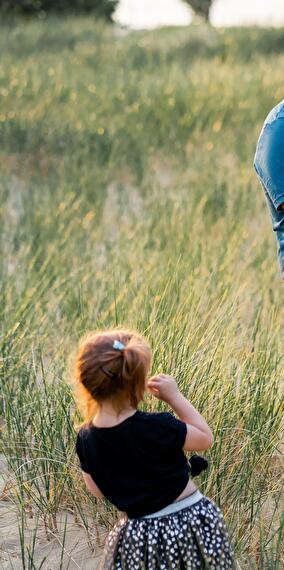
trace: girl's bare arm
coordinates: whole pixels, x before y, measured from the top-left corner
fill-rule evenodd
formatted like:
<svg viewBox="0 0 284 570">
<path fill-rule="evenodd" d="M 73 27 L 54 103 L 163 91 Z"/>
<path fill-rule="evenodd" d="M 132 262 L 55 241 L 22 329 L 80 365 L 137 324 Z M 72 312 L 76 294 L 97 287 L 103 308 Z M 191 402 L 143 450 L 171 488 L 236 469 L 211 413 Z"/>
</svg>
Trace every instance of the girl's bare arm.
<svg viewBox="0 0 284 570">
<path fill-rule="evenodd" d="M 151 378 L 148 382 L 147 388 L 153 395 L 167 403 L 176 413 L 179 418 L 187 424 L 187 435 L 183 449 L 187 451 L 202 451 L 212 446 L 213 444 L 213 434 L 206 421 L 188 400 L 181 394 L 174 378 L 168 375 L 161 374 Z"/>
<path fill-rule="evenodd" d="M 169 403 L 179 418 L 187 424 L 187 435 L 183 449 L 189 451 L 202 451 L 207 449 L 213 445 L 214 440 L 212 432 L 204 418 L 201 415 L 187 399 L 180 393 Z"/>
<path fill-rule="evenodd" d="M 90 474 L 86 473 L 83 470 L 83 476 L 87 489 L 94 495 L 98 498 L 103 498 L 104 496 L 101 492 L 100 490 L 95 483 Z"/>
</svg>

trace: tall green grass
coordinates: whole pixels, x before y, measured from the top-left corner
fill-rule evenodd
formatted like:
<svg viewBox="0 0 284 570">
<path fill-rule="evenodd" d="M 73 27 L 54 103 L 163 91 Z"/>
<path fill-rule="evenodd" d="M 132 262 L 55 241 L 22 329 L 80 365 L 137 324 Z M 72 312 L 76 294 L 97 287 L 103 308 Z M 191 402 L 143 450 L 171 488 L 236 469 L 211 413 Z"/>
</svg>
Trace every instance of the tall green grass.
<svg viewBox="0 0 284 570">
<path fill-rule="evenodd" d="M 283 30 L 216 30 L 199 27 L 165 29 L 122 36 L 114 29 L 97 25 L 91 18 L 49 19 L 43 22 L 2 22 L 0 38 L 1 228 L 2 253 L 1 258 L 1 447 L 11 471 L 7 494 L 18 507 L 21 554 L 24 568 L 33 568 L 33 543 L 26 542 L 25 526 L 31 513 L 44 523 L 47 535 L 59 533 L 58 516 L 66 507 L 86 531 L 86 546 L 97 550 L 97 525 L 109 529 L 118 514 L 110 503 L 92 499 L 83 488 L 74 449 L 74 423 L 76 416 L 71 390 L 66 381 L 70 376 L 70 356 L 80 336 L 87 330 L 118 325 L 136 328 L 147 336 L 153 348 L 153 370 L 176 375 L 180 389 L 204 415 L 215 435 L 215 444 L 207 453 L 211 468 L 200 479 L 201 490 L 221 505 L 242 568 L 281 569 L 281 535 L 283 528 L 281 473 L 283 469 L 281 442 L 283 351 L 283 292 L 276 259 L 276 248 L 263 196 L 252 167 L 256 140 L 266 114 L 283 96 Z M 146 395 L 145 409 L 164 409 L 166 405 Z"/>
</svg>

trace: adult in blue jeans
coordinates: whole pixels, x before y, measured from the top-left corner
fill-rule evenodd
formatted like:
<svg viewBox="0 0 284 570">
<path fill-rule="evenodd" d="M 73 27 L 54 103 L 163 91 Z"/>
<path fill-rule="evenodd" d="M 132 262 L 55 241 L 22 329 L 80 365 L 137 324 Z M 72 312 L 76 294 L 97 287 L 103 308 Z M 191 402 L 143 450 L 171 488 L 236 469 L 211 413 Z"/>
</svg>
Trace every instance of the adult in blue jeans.
<svg viewBox="0 0 284 570">
<path fill-rule="evenodd" d="M 267 201 L 271 216 L 273 229 L 275 231 L 278 244 L 278 257 L 283 279 L 284 281 L 284 98 L 278 105 L 271 110 L 264 122 L 258 141 L 254 161 L 254 167 L 262 184 Z"/>
</svg>

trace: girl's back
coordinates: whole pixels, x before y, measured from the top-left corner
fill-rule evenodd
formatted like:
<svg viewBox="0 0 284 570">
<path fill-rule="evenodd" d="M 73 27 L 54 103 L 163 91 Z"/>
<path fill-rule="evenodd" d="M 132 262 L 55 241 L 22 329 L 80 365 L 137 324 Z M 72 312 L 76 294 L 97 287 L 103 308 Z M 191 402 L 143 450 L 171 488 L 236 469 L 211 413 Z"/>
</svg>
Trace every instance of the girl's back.
<svg viewBox="0 0 284 570">
<path fill-rule="evenodd" d="M 186 424 L 167 412 L 161 413 L 150 413 L 137 410 L 135 413 L 114 427 L 96 427 L 91 423 L 89 427 L 80 431 L 77 438 L 77 452 L 80 459 L 82 469 L 91 475 L 102 492 L 119 510 L 127 513 L 130 518 L 140 517 L 156 511 L 174 501 L 182 492 L 186 486 L 189 478 L 189 467 L 187 459 L 182 449 L 185 441 L 187 431 Z"/>
</svg>

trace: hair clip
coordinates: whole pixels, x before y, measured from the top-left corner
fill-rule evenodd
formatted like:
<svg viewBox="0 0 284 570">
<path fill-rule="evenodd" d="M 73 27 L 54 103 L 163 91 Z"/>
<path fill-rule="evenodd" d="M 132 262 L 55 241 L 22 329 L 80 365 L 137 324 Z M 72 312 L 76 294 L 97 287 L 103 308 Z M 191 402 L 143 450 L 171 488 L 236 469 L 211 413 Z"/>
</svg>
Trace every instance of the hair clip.
<svg viewBox="0 0 284 570">
<path fill-rule="evenodd" d="M 117 375 L 117 374 L 109 370 L 103 366 L 100 367 L 101 369 L 108 377 L 113 378 Z"/>
<path fill-rule="evenodd" d="M 122 351 L 125 347 L 125 345 L 121 342 L 117 340 L 115 340 L 113 344 L 113 347 L 114 349 Z"/>
</svg>

